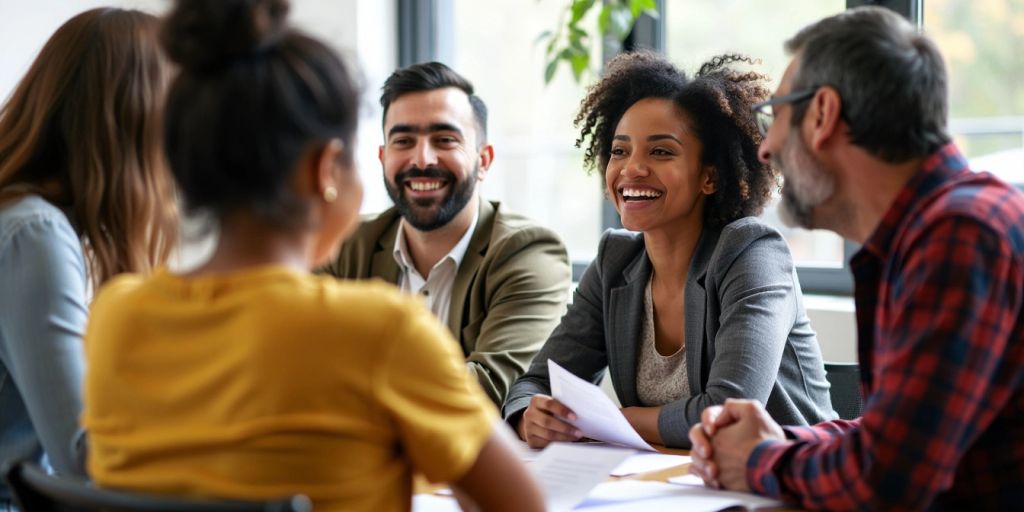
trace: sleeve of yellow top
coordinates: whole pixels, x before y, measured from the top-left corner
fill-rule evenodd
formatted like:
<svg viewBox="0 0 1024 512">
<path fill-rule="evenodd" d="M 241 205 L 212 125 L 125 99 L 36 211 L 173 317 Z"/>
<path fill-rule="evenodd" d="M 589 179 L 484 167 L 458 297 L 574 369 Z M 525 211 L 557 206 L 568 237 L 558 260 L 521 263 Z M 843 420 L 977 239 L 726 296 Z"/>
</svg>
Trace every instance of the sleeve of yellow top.
<svg viewBox="0 0 1024 512">
<path fill-rule="evenodd" d="M 416 469 L 433 482 L 448 482 L 460 479 L 473 464 L 491 431 L 497 412 L 477 384 L 470 378 L 456 343 L 446 329 L 421 307 L 411 307 L 398 323 L 394 338 L 384 353 L 382 364 L 376 373 L 375 389 L 384 408 L 393 418 L 402 447 Z"/>
</svg>

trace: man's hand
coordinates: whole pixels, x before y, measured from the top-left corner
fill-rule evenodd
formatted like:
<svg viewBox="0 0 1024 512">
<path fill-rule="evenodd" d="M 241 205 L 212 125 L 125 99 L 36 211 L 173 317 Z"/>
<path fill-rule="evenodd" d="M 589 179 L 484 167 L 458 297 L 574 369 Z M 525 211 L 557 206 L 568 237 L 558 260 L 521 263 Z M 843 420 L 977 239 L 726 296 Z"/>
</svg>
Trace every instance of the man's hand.
<svg viewBox="0 0 1024 512">
<path fill-rule="evenodd" d="M 544 395 L 534 395 L 529 405 L 523 414 L 516 429 L 520 438 L 527 442 L 528 446 L 535 449 L 543 448 L 552 442 L 568 442 L 577 441 L 582 437 L 582 433 L 570 424 L 560 418 L 575 420 L 576 416 L 570 409 L 552 397 Z"/>
<path fill-rule="evenodd" d="M 724 427 L 730 418 L 722 416 L 723 406 L 711 406 L 702 411 L 701 422 L 696 424 L 690 429 L 689 436 L 691 443 L 691 455 L 694 459 L 689 472 L 700 477 L 704 480 L 706 486 L 713 488 L 721 488 L 718 478 L 718 469 L 713 459 L 713 448 L 711 440 L 719 427 L 718 421 L 722 420 Z"/>
<path fill-rule="evenodd" d="M 746 478 L 746 463 L 755 447 L 761 442 L 767 440 L 785 440 L 785 435 L 781 428 L 768 414 L 760 403 L 754 400 L 744 400 L 728 399 L 723 406 L 708 407 L 702 414 L 702 422 L 692 427 L 689 436 L 693 445 L 691 452 L 694 461 L 690 472 L 701 477 L 709 487 L 743 491 L 750 491 Z"/>
</svg>

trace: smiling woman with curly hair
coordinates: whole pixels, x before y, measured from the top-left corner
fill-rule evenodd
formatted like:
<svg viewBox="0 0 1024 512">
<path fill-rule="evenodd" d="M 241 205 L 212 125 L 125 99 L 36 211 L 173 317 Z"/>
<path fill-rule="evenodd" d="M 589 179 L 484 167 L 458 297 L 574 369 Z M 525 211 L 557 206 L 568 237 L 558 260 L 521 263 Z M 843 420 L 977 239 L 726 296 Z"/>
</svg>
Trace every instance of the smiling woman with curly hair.
<svg viewBox="0 0 1024 512">
<path fill-rule="evenodd" d="M 757 157 L 761 139 L 751 107 L 768 96 L 765 75 L 735 68 L 756 63 L 748 57 L 731 54 L 711 58 L 692 79 L 658 54 L 643 52 L 620 55 L 608 64 L 605 77 L 585 96 L 575 123 L 582 129 L 576 145 L 585 148 L 585 165 L 605 174 L 607 192 L 628 231 L 615 229 L 603 235 L 596 258 L 584 274 L 568 311 L 528 371 L 511 389 L 502 413 L 532 447 L 579 439 L 582 433 L 560 418 L 570 418 L 573 412 L 551 397 L 546 361 L 552 360 L 582 378 L 599 383 L 607 367 L 626 418 L 648 442 L 675 447 L 689 447 L 687 435 L 705 407 L 722 403 L 728 398 L 759 399 L 782 424 L 807 424 L 834 418 L 819 348 L 802 304 L 800 288 L 788 246 L 780 234 L 757 219 L 777 186 L 777 172 Z"/>
</svg>

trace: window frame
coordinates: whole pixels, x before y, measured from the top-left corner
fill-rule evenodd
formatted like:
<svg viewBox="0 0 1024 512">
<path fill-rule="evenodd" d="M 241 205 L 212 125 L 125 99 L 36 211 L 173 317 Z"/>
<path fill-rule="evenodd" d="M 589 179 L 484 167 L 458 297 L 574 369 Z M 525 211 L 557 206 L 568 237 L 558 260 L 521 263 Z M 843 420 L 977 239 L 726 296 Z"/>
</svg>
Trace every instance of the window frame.
<svg viewBox="0 0 1024 512">
<path fill-rule="evenodd" d="M 454 54 L 454 17 L 453 0 L 397 0 L 398 62 L 400 67 L 433 60 L 450 63 Z M 803 293 L 851 296 L 853 291 L 853 282 L 848 261 L 858 248 L 857 244 L 844 240 L 843 266 L 834 268 L 807 266 L 797 266 L 798 277 Z M 666 46 L 665 9 L 665 0 L 656 0 L 657 18 L 645 14 L 640 17 L 622 45 L 621 51 L 645 48 L 664 54 Z M 846 0 L 847 9 L 864 5 L 874 5 L 886 7 L 900 13 L 919 27 L 923 26 L 923 0 Z M 622 227 L 617 213 L 610 201 L 602 200 L 601 231 Z M 590 261 L 572 261 L 572 278 L 578 282 Z M 604 61 L 610 60 L 618 49 L 613 45 L 606 44 L 604 48 Z"/>
</svg>

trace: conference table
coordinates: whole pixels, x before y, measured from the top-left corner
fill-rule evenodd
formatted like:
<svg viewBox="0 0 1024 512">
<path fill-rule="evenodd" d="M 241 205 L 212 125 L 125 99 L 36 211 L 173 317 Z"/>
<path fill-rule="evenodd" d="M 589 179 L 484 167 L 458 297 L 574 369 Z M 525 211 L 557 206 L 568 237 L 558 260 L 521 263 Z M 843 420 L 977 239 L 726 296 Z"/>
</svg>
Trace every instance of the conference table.
<svg viewBox="0 0 1024 512">
<path fill-rule="evenodd" d="M 623 476 L 608 476 L 608 482 L 629 480 L 668 483 L 670 478 L 688 475 L 690 463 L 685 463 L 680 465 L 666 468 Z M 428 482 L 421 476 L 417 476 L 414 481 L 414 495 L 446 494 L 447 485 L 441 484 L 432 484 Z M 689 450 L 667 448 L 660 446 L 655 446 L 658 452 L 663 454 L 689 456 Z M 774 507 L 766 510 L 798 510 L 791 507 Z M 642 507 L 642 502 L 636 504 Z"/>
</svg>

